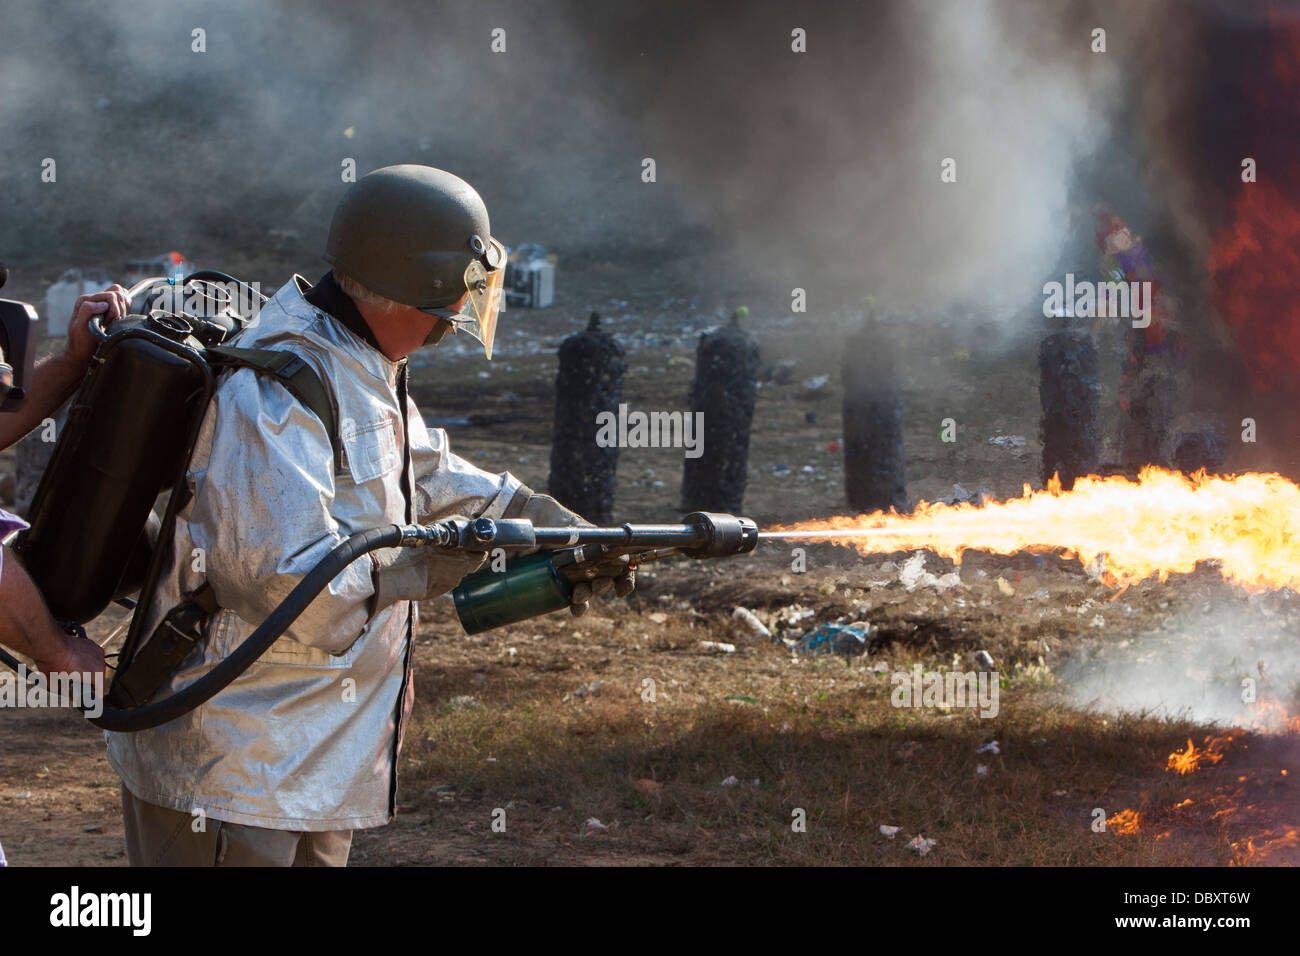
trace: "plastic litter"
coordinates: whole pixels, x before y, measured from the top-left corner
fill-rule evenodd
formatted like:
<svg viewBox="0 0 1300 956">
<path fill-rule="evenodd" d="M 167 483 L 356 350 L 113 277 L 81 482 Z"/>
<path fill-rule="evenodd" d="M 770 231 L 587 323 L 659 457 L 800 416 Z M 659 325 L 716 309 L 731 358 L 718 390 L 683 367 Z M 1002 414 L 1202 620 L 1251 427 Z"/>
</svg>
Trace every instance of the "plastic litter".
<svg viewBox="0 0 1300 956">
<path fill-rule="evenodd" d="M 899 580 L 910 593 L 918 587 L 932 587 L 942 590 L 961 585 L 960 573 L 955 570 L 939 577 L 924 569 L 926 554 L 922 551 L 916 551 L 907 559 L 899 570 Z"/>
<path fill-rule="evenodd" d="M 832 653 L 844 656 L 854 656 L 866 652 L 870 625 L 863 626 L 829 623 L 818 627 L 803 637 L 795 647 L 798 652 L 804 654 Z"/>
<path fill-rule="evenodd" d="M 771 638 L 773 634 L 752 611 L 744 607 L 738 606 L 733 610 L 733 619 L 741 621 L 757 634 L 764 637 Z"/>
<path fill-rule="evenodd" d="M 919 834 L 906 844 L 907 848 L 915 850 L 919 856 L 923 857 L 927 855 L 933 847 L 937 845 L 937 840 L 925 838 Z"/>
<path fill-rule="evenodd" d="M 1026 446 L 1026 437 L 1017 435 L 1000 435 L 989 438 L 988 443 L 995 446 L 1006 448 L 1022 448 Z"/>
</svg>

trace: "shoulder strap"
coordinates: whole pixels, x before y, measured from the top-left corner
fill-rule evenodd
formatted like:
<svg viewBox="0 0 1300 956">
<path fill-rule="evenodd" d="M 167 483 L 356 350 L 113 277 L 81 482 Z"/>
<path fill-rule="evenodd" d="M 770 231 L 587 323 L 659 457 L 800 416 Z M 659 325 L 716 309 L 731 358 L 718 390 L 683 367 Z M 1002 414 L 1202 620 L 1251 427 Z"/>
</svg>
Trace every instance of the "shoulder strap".
<svg viewBox="0 0 1300 956">
<path fill-rule="evenodd" d="M 314 370 L 304 359 L 290 351 L 222 346 L 211 346 L 206 349 L 212 364 L 236 367 L 246 367 L 275 378 L 322 422 L 328 432 L 336 463 L 341 461 L 340 439 L 335 412 L 324 384 Z"/>
</svg>

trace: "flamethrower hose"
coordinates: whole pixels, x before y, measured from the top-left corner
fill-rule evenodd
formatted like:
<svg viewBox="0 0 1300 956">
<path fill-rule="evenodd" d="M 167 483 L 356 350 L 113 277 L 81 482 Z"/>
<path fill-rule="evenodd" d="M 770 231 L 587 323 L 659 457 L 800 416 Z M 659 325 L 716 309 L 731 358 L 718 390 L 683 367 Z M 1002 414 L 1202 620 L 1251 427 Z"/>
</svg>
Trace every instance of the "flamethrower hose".
<svg viewBox="0 0 1300 956">
<path fill-rule="evenodd" d="M 381 548 L 399 546 L 403 540 L 403 529 L 396 524 L 356 533 L 337 546 L 314 567 L 238 648 L 206 674 L 182 690 L 164 700 L 125 710 L 106 709 L 101 716 L 89 720 L 95 725 L 108 731 L 133 732 L 156 727 L 196 708 L 213 697 L 246 671 L 288 628 L 339 573 L 360 556 Z"/>
<path fill-rule="evenodd" d="M 97 718 L 86 718 L 105 731 L 134 732 L 160 726 L 194 709 L 213 697 L 246 671 L 288 628 L 341 571 L 359 557 L 380 548 L 400 546 L 404 539 L 403 527 L 389 524 L 352 535 L 337 546 L 318 563 L 235 651 L 201 678 L 170 697 L 141 707 L 122 710 L 108 708 Z M 19 662 L 0 648 L 0 661 L 18 671 Z"/>
</svg>

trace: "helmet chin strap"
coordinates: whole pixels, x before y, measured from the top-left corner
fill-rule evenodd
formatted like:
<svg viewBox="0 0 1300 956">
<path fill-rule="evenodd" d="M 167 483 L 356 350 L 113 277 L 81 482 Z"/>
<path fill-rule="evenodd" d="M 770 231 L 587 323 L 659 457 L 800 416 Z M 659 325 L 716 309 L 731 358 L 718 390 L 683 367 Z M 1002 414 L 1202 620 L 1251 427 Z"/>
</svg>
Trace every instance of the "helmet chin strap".
<svg viewBox="0 0 1300 956">
<path fill-rule="evenodd" d="M 422 346 L 434 346 L 438 345 L 449 331 L 454 331 L 454 325 L 445 319 L 439 317 L 426 339 L 423 341 Z"/>
</svg>

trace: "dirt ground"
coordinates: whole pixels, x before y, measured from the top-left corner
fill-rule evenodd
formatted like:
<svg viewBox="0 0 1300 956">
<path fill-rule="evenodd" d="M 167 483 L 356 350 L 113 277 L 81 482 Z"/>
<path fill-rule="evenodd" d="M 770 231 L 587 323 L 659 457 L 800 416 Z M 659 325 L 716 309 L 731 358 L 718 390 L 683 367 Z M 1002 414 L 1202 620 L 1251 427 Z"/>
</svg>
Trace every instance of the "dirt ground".
<svg viewBox="0 0 1300 956">
<path fill-rule="evenodd" d="M 1056 555 L 968 556 L 954 584 L 915 583 L 909 554 L 858 556 L 833 547 L 810 548 L 807 573 L 793 572 L 788 549 L 766 544 L 750 558 L 646 568 L 631 600 L 607 603 L 578 622 L 561 613 L 472 637 L 462 633 L 445 598 L 425 605 L 417 655 L 417 711 L 402 759 L 399 816 L 391 826 L 356 834 L 352 864 L 995 864 L 1293 864 L 1300 861 L 1296 687 L 1284 679 L 1300 626 L 1300 603 L 1290 591 L 1251 596 L 1224 585 L 1212 568 L 1115 593 Z M 697 335 L 743 303 L 769 370 L 758 393 L 744 511 L 763 525 L 845 512 L 840 436 L 840 342 L 857 321 L 855 314 L 789 315 L 787 291 L 693 287 L 673 262 L 647 275 L 609 264 L 573 263 L 560 272 L 561 300 L 555 309 L 507 312 L 491 366 L 457 341 L 414 367 L 414 393 L 430 423 L 446 421 L 453 448 L 484 467 L 509 470 L 537 489 L 546 487 L 557 345 L 597 308 L 629 354 L 624 400 L 643 409 L 686 408 Z M 992 333 L 989 324 L 957 316 L 909 340 L 904 369 L 908 493 L 913 500 L 950 496 L 955 485 L 1009 497 L 1038 478 L 1036 343 Z M 12 865 L 124 865 L 118 789 L 97 732 L 68 712 L 8 711 L 0 744 L 0 840 Z M 969 671 L 979 650 L 991 655 L 1002 678 L 1000 714 L 891 707 L 891 674 L 914 666 Z M 625 448 L 619 457 L 618 519 L 666 521 L 680 515 L 681 450 Z M 1252 674 L 1263 702 L 1209 724 L 1191 691 L 1185 713 L 1146 713 L 1115 689 L 1165 682 L 1210 689 L 1221 704 Z M 754 611 L 779 639 L 834 621 L 863 626 L 868 648 L 858 656 L 804 655 L 733 618 L 738 605 Z M 1224 637 L 1249 633 L 1253 659 L 1221 657 Z M 957 419 L 958 442 L 940 441 L 940 421 Z M 941 577 L 953 567 L 930 554 L 923 568 Z M 939 841 L 924 856 L 906 845 L 916 836 Z M 1190 774 L 1170 770 L 1170 756 L 1197 764 Z M 999 435 L 1024 436 L 1020 447 L 989 444 Z M 104 635 L 119 619 L 110 611 L 93 628 Z M 472 413 L 487 414 L 491 424 L 453 424 Z"/>
</svg>

